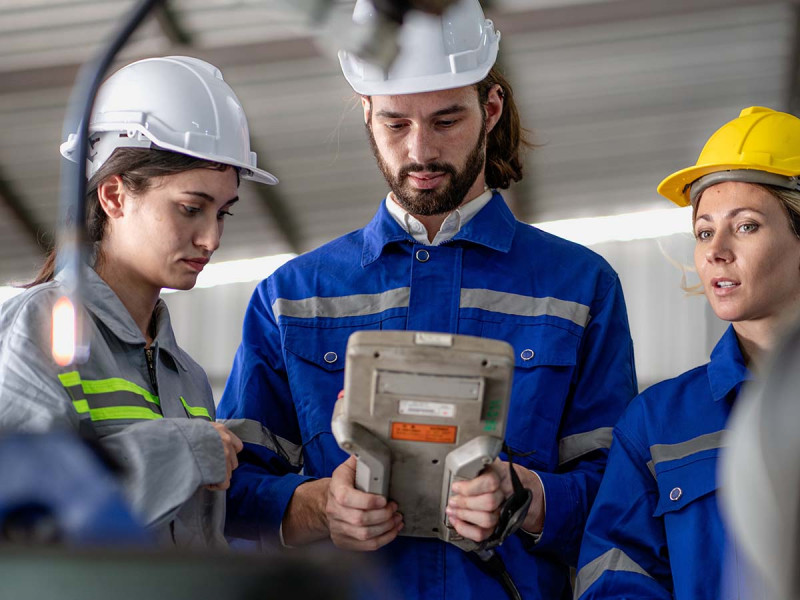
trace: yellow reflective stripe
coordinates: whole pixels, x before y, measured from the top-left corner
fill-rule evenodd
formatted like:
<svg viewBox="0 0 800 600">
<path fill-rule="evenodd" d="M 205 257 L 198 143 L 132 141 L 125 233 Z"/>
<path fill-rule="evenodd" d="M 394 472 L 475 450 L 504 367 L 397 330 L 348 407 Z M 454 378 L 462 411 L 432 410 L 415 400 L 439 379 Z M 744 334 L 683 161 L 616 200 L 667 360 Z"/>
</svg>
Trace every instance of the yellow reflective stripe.
<svg viewBox="0 0 800 600">
<path fill-rule="evenodd" d="M 124 391 L 135 393 L 142 396 L 146 401 L 160 406 L 159 398 L 143 388 L 131 382 L 120 378 L 110 378 L 102 380 L 83 380 L 81 383 L 84 393 L 91 394 L 97 394 Z"/>
<path fill-rule="evenodd" d="M 90 408 L 87 400 L 83 399 L 84 400 L 73 401 L 73 404 L 76 410 L 79 414 L 84 414 L 90 412 Z"/>
<path fill-rule="evenodd" d="M 80 374 L 76 371 L 62 374 L 58 374 L 58 377 L 61 382 L 63 386 L 68 387 L 78 386 L 81 382 Z"/>
<path fill-rule="evenodd" d="M 148 409 L 143 407 L 127 406 L 119 406 L 115 407 L 109 407 L 89 409 L 89 413 L 92 421 L 109 420 L 135 419 L 144 420 L 154 420 L 163 418 L 163 416 Z"/>
<path fill-rule="evenodd" d="M 180 399 L 183 406 L 188 414 L 193 417 L 204 417 L 211 420 L 211 417 L 209 412 L 206 408 L 202 407 L 195 407 L 189 406 L 183 397 L 181 395 Z"/>
</svg>

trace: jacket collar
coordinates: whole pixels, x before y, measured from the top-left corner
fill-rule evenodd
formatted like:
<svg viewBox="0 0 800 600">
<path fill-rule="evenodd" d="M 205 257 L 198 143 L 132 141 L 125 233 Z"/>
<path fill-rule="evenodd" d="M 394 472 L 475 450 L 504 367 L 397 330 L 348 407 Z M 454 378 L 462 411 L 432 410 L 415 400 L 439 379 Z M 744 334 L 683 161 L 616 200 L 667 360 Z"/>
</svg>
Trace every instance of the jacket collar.
<svg viewBox="0 0 800 600">
<path fill-rule="evenodd" d="M 121 341 L 130 345 L 145 347 L 146 341 L 132 317 L 116 294 L 97 273 L 93 268 L 85 265 L 82 271 L 84 286 L 83 302 L 87 310 L 117 337 Z M 156 334 L 152 345 L 169 353 L 176 363 L 180 365 L 183 370 L 187 370 L 186 366 L 181 357 L 181 352 L 174 335 L 168 310 L 165 302 L 159 297 L 154 310 L 156 325 Z M 63 272 L 59 272 L 55 278 L 63 282 Z"/>
<path fill-rule="evenodd" d="M 752 378 L 746 365 L 738 343 L 738 339 L 731 324 L 711 352 L 711 359 L 707 371 L 713 401 L 718 401 L 728 396 L 733 390 L 737 393 L 742 383 Z"/>
<path fill-rule="evenodd" d="M 491 199 L 453 238 L 449 243 L 460 241 L 478 244 L 500 252 L 506 253 L 510 250 L 515 230 L 516 221 L 500 193 L 495 191 Z M 365 267 L 378 259 L 386 246 L 393 243 L 404 242 L 414 243 L 413 237 L 406 232 L 389 213 L 383 201 L 376 215 L 364 229 L 364 239 L 361 264 Z"/>
</svg>

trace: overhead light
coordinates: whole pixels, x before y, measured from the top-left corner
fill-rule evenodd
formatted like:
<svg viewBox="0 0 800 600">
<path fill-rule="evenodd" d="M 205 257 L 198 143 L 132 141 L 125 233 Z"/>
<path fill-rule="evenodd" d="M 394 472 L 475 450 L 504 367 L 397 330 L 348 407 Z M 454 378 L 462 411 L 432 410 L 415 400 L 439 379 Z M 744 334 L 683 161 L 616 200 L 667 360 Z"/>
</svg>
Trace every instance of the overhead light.
<svg viewBox="0 0 800 600">
<path fill-rule="evenodd" d="M 537 228 L 583 245 L 590 246 L 607 242 L 620 242 L 664 237 L 675 234 L 692 232 L 692 218 L 691 207 L 659 209 L 608 216 L 567 219 L 532 224 Z"/>
</svg>

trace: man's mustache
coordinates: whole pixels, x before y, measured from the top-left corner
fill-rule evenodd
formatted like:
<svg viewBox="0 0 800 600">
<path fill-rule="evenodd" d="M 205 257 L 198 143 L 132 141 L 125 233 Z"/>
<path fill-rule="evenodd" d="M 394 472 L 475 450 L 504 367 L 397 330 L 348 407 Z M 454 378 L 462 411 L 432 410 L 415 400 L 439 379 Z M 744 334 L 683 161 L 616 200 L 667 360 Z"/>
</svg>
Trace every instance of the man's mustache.
<svg viewBox="0 0 800 600">
<path fill-rule="evenodd" d="M 414 172 L 427 172 L 446 173 L 454 176 L 458 173 L 452 164 L 432 162 L 424 165 L 419 163 L 415 163 L 402 167 L 398 173 L 398 178 L 403 178 Z"/>
</svg>

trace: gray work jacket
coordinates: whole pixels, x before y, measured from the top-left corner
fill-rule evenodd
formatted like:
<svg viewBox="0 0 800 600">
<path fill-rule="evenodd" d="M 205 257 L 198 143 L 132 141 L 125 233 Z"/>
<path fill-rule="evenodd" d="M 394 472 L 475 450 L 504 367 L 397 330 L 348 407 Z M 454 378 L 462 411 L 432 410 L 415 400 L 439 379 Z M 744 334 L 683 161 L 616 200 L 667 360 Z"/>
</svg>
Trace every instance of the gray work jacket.
<svg viewBox="0 0 800 600">
<path fill-rule="evenodd" d="M 211 492 L 202 487 L 225 480 L 226 466 L 222 441 L 210 422 L 215 419 L 215 406 L 206 374 L 176 343 L 166 305 L 160 298 L 155 308 L 156 334 L 148 356 L 145 339 L 121 301 L 92 268 L 84 268 L 86 291 L 84 299 L 91 338 L 90 356 L 86 363 L 59 369 L 51 358 L 50 326 L 52 307 L 65 290 L 59 279 L 34 287 L 4 303 L 0 309 L 0 431 L 42 432 L 66 428 L 79 429 L 82 420 L 90 422 L 104 447 L 124 467 L 123 488 L 136 514 L 161 542 L 183 547 L 219 547 L 227 545 L 222 534 L 225 508 L 225 492 Z"/>
</svg>

